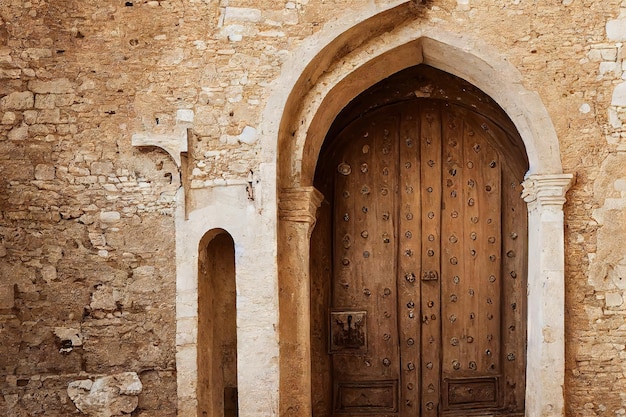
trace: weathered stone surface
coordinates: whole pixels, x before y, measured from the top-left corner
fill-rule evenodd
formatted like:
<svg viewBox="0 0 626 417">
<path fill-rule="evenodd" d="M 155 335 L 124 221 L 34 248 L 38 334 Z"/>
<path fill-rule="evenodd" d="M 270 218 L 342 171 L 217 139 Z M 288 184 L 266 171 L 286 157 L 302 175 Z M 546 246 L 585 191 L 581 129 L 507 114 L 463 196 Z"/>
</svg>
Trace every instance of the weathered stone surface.
<svg viewBox="0 0 626 417">
<path fill-rule="evenodd" d="M 59 94 L 68 93 L 72 92 L 74 88 L 74 84 L 67 78 L 59 78 L 51 81 L 33 80 L 28 83 L 29 89 L 33 92 L 39 94 Z"/>
<path fill-rule="evenodd" d="M 104 223 L 112 223 L 117 221 L 120 220 L 121 216 L 120 212 L 114 211 L 108 211 L 106 212 L 101 212 L 100 215 L 100 220 Z"/>
<path fill-rule="evenodd" d="M 7 136 L 9 140 L 16 141 L 22 141 L 27 139 L 28 137 L 28 126 L 22 125 L 14 127 L 11 131 L 10 130 Z"/>
<path fill-rule="evenodd" d="M 35 168 L 35 179 L 40 180 L 54 180 L 56 171 L 54 165 L 48 164 L 38 164 Z"/>
<path fill-rule="evenodd" d="M 252 8 L 232 7 L 226 7 L 224 14 L 224 23 L 227 24 L 231 22 L 250 22 L 255 23 L 261 21 L 262 15 L 261 10 Z"/>
<path fill-rule="evenodd" d="M 22 92 L 15 92 L 8 95 L 0 99 L 0 110 L 24 110 L 28 109 L 33 108 L 34 104 L 34 96 L 32 92 L 28 91 Z"/>
<path fill-rule="evenodd" d="M 565 206 L 566 240 L 566 416 L 624 415 L 626 384 L 624 306 L 626 283 L 626 211 L 624 170 L 626 150 L 626 22 L 624 0 L 535 2 L 515 0 L 357 1 L 157 1 L 101 2 L 0 0 L 0 276 L 6 279 L 0 288 L 0 416 L 72 415 L 77 413 L 65 392 L 68 381 L 112 374 L 124 369 L 150 369 L 136 414 L 145 417 L 186 416 L 194 409 L 195 379 L 187 371 L 197 365 L 193 349 L 197 296 L 188 261 L 198 254 L 197 241 L 177 257 L 175 221 L 179 231 L 191 222 L 201 225 L 200 235 L 215 227 L 229 230 L 237 240 L 238 313 L 242 320 L 241 415 L 263 417 L 279 412 L 276 388 L 278 350 L 276 292 L 276 245 L 274 241 L 277 177 L 290 169 L 275 163 L 289 150 L 276 147 L 279 130 L 289 135 L 300 123 L 307 137 L 326 133 L 307 130 L 315 114 L 306 113 L 291 126 L 279 125 L 295 112 L 327 97 L 292 88 L 313 56 L 319 57 L 304 75 L 307 86 L 332 82 L 329 75 L 348 76 L 350 55 L 372 58 L 370 46 L 401 44 L 421 34 L 458 45 L 491 65 L 504 59 L 519 71 L 519 81 L 544 104 L 559 141 L 563 171 L 578 174 Z M 374 11 L 393 9 L 380 33 L 354 26 Z M 83 345 L 62 353 L 56 329 L 80 329 Z M 430 56 L 430 63 L 460 70 L 457 54 Z M 180 369 L 176 368 L 176 300 L 185 296 L 179 316 Z M 192 394 L 177 403 L 177 375 Z M 347 77 L 339 89 L 352 90 L 361 80 Z M 422 53 L 420 41 L 405 64 L 417 62 Z M 251 171 L 255 200 L 248 200 L 248 176 Z M 283 106 L 289 94 L 298 99 L 294 107 Z M 293 165 L 304 164 L 308 154 L 294 157 Z M 341 47 L 325 47 L 339 35 Z M 398 63 L 392 52 L 385 64 Z M 522 107 L 523 96 L 511 100 Z"/>
<path fill-rule="evenodd" d="M 126 372 L 105 377 L 99 378 L 94 381 L 90 380 L 79 380 L 71 382 L 68 386 L 67 391 L 70 398 L 81 412 L 89 416 L 96 417 L 106 417 L 125 416 L 134 411 L 138 404 L 138 396 L 142 391 L 143 386 L 138 376 L 135 372 Z"/>
</svg>

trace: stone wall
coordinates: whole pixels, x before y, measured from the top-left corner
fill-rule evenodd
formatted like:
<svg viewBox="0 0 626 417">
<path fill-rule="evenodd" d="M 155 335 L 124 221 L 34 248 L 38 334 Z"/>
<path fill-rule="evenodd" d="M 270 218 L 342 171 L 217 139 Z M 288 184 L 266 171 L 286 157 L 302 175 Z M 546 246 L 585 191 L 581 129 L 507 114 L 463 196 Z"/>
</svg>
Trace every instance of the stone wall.
<svg viewBox="0 0 626 417">
<path fill-rule="evenodd" d="M 283 86 L 275 84 L 292 52 L 321 30 L 350 21 L 361 9 L 400 3 L 396 1 L 302 0 L 166 0 L 156 1 L 0 0 L 0 297 L 0 414 L 9 416 L 64 415 L 80 414 L 66 393 L 69 382 L 130 371 L 137 372 L 143 385 L 136 416 L 172 416 L 176 414 L 176 306 L 175 211 L 182 176 L 188 190 L 209 190 L 257 181 L 261 166 L 275 164 L 276 144 L 258 140 L 269 96 Z M 626 2 L 618 0 L 428 0 L 416 6 L 413 18 L 483 40 L 519 70 L 526 89 L 538 92 L 551 117 L 559 137 L 564 172 L 577 174 L 566 205 L 566 408 L 569 416 L 626 415 L 626 293 L 626 28 Z M 147 138 L 143 144 L 167 140 L 178 144 L 191 156 L 186 170 L 161 149 L 132 146 L 133 136 Z M 256 201 L 255 211 L 274 211 L 274 200 Z M 270 222 L 252 233 L 272 237 Z M 186 207 L 188 213 L 210 203 L 200 199 Z M 263 340 L 253 349 L 264 350 Z"/>
</svg>

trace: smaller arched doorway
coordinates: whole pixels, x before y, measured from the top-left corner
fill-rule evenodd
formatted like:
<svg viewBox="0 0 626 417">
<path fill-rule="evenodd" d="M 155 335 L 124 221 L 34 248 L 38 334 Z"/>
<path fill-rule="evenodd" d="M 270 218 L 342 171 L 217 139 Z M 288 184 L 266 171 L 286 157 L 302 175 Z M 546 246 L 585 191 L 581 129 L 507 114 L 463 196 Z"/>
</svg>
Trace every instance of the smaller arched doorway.
<svg viewBox="0 0 626 417">
<path fill-rule="evenodd" d="M 529 166 L 521 138 L 504 112 L 486 95 L 463 80 L 423 65 L 406 69 L 372 87 L 353 100 L 334 121 L 320 154 L 314 186 L 325 195 L 311 243 L 311 324 L 313 416 L 325 417 L 333 415 L 456 416 L 471 414 L 523 415 L 525 387 L 527 222 L 525 203 L 520 199 L 522 179 Z"/>
<path fill-rule="evenodd" d="M 234 417 L 238 414 L 237 369 L 236 283 L 234 242 L 230 234 L 221 229 L 212 229 L 200 240 L 198 256 L 198 331 L 197 366 L 198 372 L 197 395 L 198 405 L 197 416 Z"/>
</svg>

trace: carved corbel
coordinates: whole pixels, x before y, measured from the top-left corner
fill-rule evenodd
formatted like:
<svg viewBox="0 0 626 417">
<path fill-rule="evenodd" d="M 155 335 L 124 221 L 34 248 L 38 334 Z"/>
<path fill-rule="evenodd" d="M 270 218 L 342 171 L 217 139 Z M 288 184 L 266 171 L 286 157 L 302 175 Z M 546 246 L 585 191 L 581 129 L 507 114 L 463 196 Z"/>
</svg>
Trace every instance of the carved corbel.
<svg viewBox="0 0 626 417">
<path fill-rule="evenodd" d="M 142 132 L 133 134 L 131 139 L 132 146 L 139 147 L 153 146 L 161 148 L 169 154 L 180 170 L 181 167 L 181 153 L 184 153 L 188 151 L 188 129 L 184 126 L 178 126 L 171 132 L 163 134 L 159 134 L 148 132 Z"/>
<path fill-rule="evenodd" d="M 285 221 L 303 223 L 309 223 L 308 234 L 309 238 L 315 225 L 317 217 L 317 210 L 325 197 L 315 187 L 309 186 L 310 187 L 290 188 L 284 189 L 279 193 L 278 209 L 279 219 Z"/>
</svg>

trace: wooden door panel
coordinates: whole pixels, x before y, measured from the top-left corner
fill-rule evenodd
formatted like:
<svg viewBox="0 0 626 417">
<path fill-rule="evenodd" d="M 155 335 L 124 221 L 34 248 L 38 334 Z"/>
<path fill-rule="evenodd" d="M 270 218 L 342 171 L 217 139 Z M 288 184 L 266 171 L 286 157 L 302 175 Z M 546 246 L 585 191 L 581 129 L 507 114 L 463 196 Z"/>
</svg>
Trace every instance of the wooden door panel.
<svg viewBox="0 0 626 417">
<path fill-rule="evenodd" d="M 440 239 L 441 221 L 441 177 L 442 173 L 441 136 L 441 114 L 438 108 L 427 106 L 420 113 L 421 178 L 423 191 L 421 195 L 421 212 L 415 216 L 421 219 L 422 229 L 422 262 L 420 274 L 421 302 L 421 339 L 422 352 L 420 364 L 421 372 L 421 415 L 425 417 L 436 416 L 439 409 L 440 387 L 439 383 L 441 347 L 441 304 L 440 283 L 441 243 Z"/>
<path fill-rule="evenodd" d="M 526 304 L 527 248 L 527 212 L 526 207 L 522 199 L 518 197 L 521 193 L 521 185 L 516 175 L 504 166 L 502 181 L 502 187 L 510 192 L 503 192 L 503 207 L 502 211 L 503 237 L 502 251 L 505 255 L 502 260 L 502 294 L 506 294 L 503 304 L 501 317 L 502 323 L 501 331 L 503 348 L 502 371 L 504 378 L 503 406 L 508 410 L 518 410 L 523 407 L 525 394 L 526 346 L 526 323 L 527 309 Z"/>
<path fill-rule="evenodd" d="M 498 155 L 486 139 L 483 129 L 476 131 L 470 123 L 452 113 L 448 113 L 443 127 L 444 133 L 443 145 L 448 162 L 445 183 L 451 190 L 444 196 L 442 217 L 446 219 L 442 232 L 442 244 L 450 258 L 442 263 L 444 275 L 442 302 L 444 319 L 442 345 L 444 351 L 442 376 L 447 387 L 443 392 L 444 409 L 492 408 L 500 405 L 500 334 L 501 285 L 500 268 L 500 163 Z"/>
<path fill-rule="evenodd" d="M 399 379 L 399 360 L 396 303 L 396 253 L 394 217 L 396 201 L 394 194 L 397 184 L 397 117 L 391 116 L 347 129 L 344 135 L 349 144 L 339 156 L 335 182 L 334 253 L 335 277 L 332 289 L 331 334 L 331 347 L 334 383 L 334 412 L 345 414 L 384 414 L 397 411 L 397 386 Z M 341 348 L 334 341 L 352 340 L 353 347 Z"/>
<path fill-rule="evenodd" d="M 418 100 L 378 110 L 349 125 L 336 139 L 343 144 L 334 154 L 333 273 L 328 335 L 333 377 L 333 414 L 344 417 L 369 415 L 407 417 L 464 416 L 469 412 L 510 413 L 522 411 L 524 398 L 526 235 L 526 208 L 519 196 L 519 184 L 523 175 L 517 162 L 509 163 L 505 157 L 506 138 L 495 144 L 502 132 L 485 118 L 465 109 L 436 102 Z"/>
</svg>

